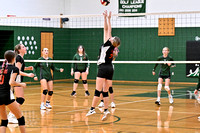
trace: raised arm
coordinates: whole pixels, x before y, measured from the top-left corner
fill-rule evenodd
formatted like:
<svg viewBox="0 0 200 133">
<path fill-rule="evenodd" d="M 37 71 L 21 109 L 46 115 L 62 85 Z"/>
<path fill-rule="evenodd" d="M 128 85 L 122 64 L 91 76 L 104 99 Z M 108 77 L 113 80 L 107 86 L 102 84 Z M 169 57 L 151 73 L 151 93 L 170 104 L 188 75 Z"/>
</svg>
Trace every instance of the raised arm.
<svg viewBox="0 0 200 133">
<path fill-rule="evenodd" d="M 110 23 L 111 16 L 111 12 L 109 12 L 109 14 L 107 18 L 108 18 L 108 38 L 111 38 L 112 36 L 111 31 L 112 33 L 111 22 Z"/>
<path fill-rule="evenodd" d="M 27 68 L 26 66 L 24 70 L 26 71 L 27 70 L 33 70 L 33 66 L 28 66 Z"/>
<path fill-rule="evenodd" d="M 32 77 L 36 76 L 32 73 L 27 73 L 20 71 L 20 75 L 23 76 L 34 78 Z"/>
<path fill-rule="evenodd" d="M 107 17 L 107 11 L 108 10 L 104 11 L 103 16 L 104 14 L 104 43 L 109 39 L 108 34 L 108 30 Z"/>
</svg>

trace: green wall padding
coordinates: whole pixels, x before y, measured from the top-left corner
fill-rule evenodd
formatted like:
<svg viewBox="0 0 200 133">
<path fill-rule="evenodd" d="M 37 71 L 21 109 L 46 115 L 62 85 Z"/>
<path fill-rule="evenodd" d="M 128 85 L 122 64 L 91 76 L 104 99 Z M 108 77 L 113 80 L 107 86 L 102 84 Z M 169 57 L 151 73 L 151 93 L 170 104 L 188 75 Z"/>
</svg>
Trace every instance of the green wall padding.
<svg viewBox="0 0 200 133">
<path fill-rule="evenodd" d="M 175 36 L 167 37 L 158 37 L 158 28 L 112 28 L 112 35 L 120 37 L 121 41 L 119 56 L 116 60 L 119 61 L 152 61 L 156 60 L 158 56 L 162 55 L 162 48 L 166 46 L 170 48 L 170 55 L 176 60 L 186 60 L 186 41 L 190 40 L 194 40 L 195 36 L 199 34 L 200 28 L 194 27 L 190 27 L 186 28 L 175 28 Z M 0 30 L 10 31 L 14 31 L 14 42 L 13 46 L 19 43 L 18 36 L 26 38 L 21 42 L 25 43 L 27 35 L 31 38 L 33 36 L 35 41 L 37 42 L 36 45 L 32 44 L 33 46 L 37 46 L 37 50 L 33 48 L 35 52 L 34 55 L 25 55 L 24 59 L 38 59 L 40 56 L 40 33 L 47 31 L 54 33 L 54 60 L 71 60 L 76 52 L 78 45 L 83 45 L 88 55 L 90 60 L 96 60 L 99 53 L 100 46 L 103 42 L 103 29 L 99 28 L 91 28 L 69 29 L 52 28 L 30 27 L 10 27 L 0 26 Z M 157 81 L 158 76 L 152 76 L 152 71 L 154 64 L 114 64 L 115 68 L 114 76 L 114 80 L 142 81 Z M 186 78 L 186 73 L 185 75 L 186 68 L 185 64 L 177 64 L 177 68 L 171 68 L 175 75 L 171 77 L 173 82 L 196 82 L 197 79 Z M 70 74 L 70 69 L 71 64 L 54 64 L 58 67 L 64 67 L 65 71 L 62 73 L 54 72 L 54 79 L 65 79 L 74 78 Z M 97 64 L 91 64 L 88 79 L 96 79 L 97 69 Z M 34 81 L 29 78 L 25 78 L 26 81 Z M 26 63 L 26 65 L 33 65 L 33 63 Z M 158 73 L 159 67 L 158 67 L 156 72 Z"/>
</svg>

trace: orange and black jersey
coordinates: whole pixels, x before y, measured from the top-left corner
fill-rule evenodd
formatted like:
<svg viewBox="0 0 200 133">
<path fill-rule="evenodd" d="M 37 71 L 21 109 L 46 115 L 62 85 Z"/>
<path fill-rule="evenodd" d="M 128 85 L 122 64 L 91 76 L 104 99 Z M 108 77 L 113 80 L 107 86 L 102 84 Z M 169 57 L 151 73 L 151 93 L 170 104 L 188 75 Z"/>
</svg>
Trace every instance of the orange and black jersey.
<svg viewBox="0 0 200 133">
<path fill-rule="evenodd" d="M 0 97 L 3 96 L 7 96 L 5 95 L 9 96 L 10 95 L 10 91 L 11 87 L 9 84 L 10 78 L 12 73 L 17 73 L 18 76 L 19 72 L 19 69 L 16 67 L 10 64 L 8 64 L 5 69 L 3 74 L 0 78 L 1 79 L 0 82 Z M 2 67 L 1 65 L 0 68 L 0 72 L 1 74 Z"/>
<path fill-rule="evenodd" d="M 97 64 L 99 65 L 103 63 L 107 64 L 111 64 L 113 59 L 113 52 L 114 48 L 115 48 L 109 40 L 107 40 L 107 42 L 101 45 L 99 53 L 99 58 Z"/>
</svg>

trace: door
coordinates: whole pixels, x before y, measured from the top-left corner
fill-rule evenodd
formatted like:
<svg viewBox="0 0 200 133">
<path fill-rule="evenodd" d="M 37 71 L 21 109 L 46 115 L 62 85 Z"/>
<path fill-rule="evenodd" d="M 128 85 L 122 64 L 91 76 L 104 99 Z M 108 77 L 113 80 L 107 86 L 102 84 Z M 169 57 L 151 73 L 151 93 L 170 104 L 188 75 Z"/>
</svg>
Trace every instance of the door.
<svg viewBox="0 0 200 133">
<path fill-rule="evenodd" d="M 53 32 L 41 32 L 41 55 L 42 57 L 42 52 L 43 48 L 48 48 L 49 52 L 49 58 L 50 56 L 53 60 Z"/>
</svg>

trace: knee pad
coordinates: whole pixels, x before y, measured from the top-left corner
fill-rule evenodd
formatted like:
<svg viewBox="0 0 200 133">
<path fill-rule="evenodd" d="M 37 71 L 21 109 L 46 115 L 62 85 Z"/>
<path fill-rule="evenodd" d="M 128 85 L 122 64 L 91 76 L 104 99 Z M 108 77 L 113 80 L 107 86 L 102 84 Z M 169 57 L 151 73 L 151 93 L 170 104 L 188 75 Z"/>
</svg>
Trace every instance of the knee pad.
<svg viewBox="0 0 200 133">
<path fill-rule="evenodd" d="M 25 124 L 25 119 L 23 115 L 22 117 L 18 119 L 18 125 L 20 126 L 24 126 Z"/>
<path fill-rule="evenodd" d="M 113 92 L 113 88 L 111 87 L 109 87 L 109 91 L 111 95 Z"/>
<path fill-rule="evenodd" d="M 169 91 L 170 90 L 169 86 L 166 86 L 164 87 L 166 91 Z"/>
<path fill-rule="evenodd" d="M 7 127 L 8 123 L 8 119 L 6 120 L 1 120 L 1 126 Z"/>
<path fill-rule="evenodd" d="M 48 94 L 50 96 L 54 95 L 53 94 L 53 91 L 49 91 Z"/>
<path fill-rule="evenodd" d="M 25 100 L 25 99 L 21 97 L 17 97 L 16 100 L 21 106 L 24 102 Z"/>
<path fill-rule="evenodd" d="M 74 83 L 78 83 L 80 81 L 78 79 L 74 79 Z"/>
<path fill-rule="evenodd" d="M 161 91 L 162 87 L 162 84 L 158 84 L 157 90 Z"/>
<path fill-rule="evenodd" d="M 43 90 L 43 94 L 46 95 L 47 95 L 48 90 Z"/>
<path fill-rule="evenodd" d="M 94 96 L 100 97 L 100 91 L 99 91 L 95 89 L 95 93 Z"/>
<path fill-rule="evenodd" d="M 108 92 L 103 92 L 102 95 L 103 93 L 103 97 L 108 97 L 108 95 L 109 97 Z"/>
<path fill-rule="evenodd" d="M 83 85 L 84 84 L 87 84 L 87 80 L 82 80 Z"/>
</svg>

